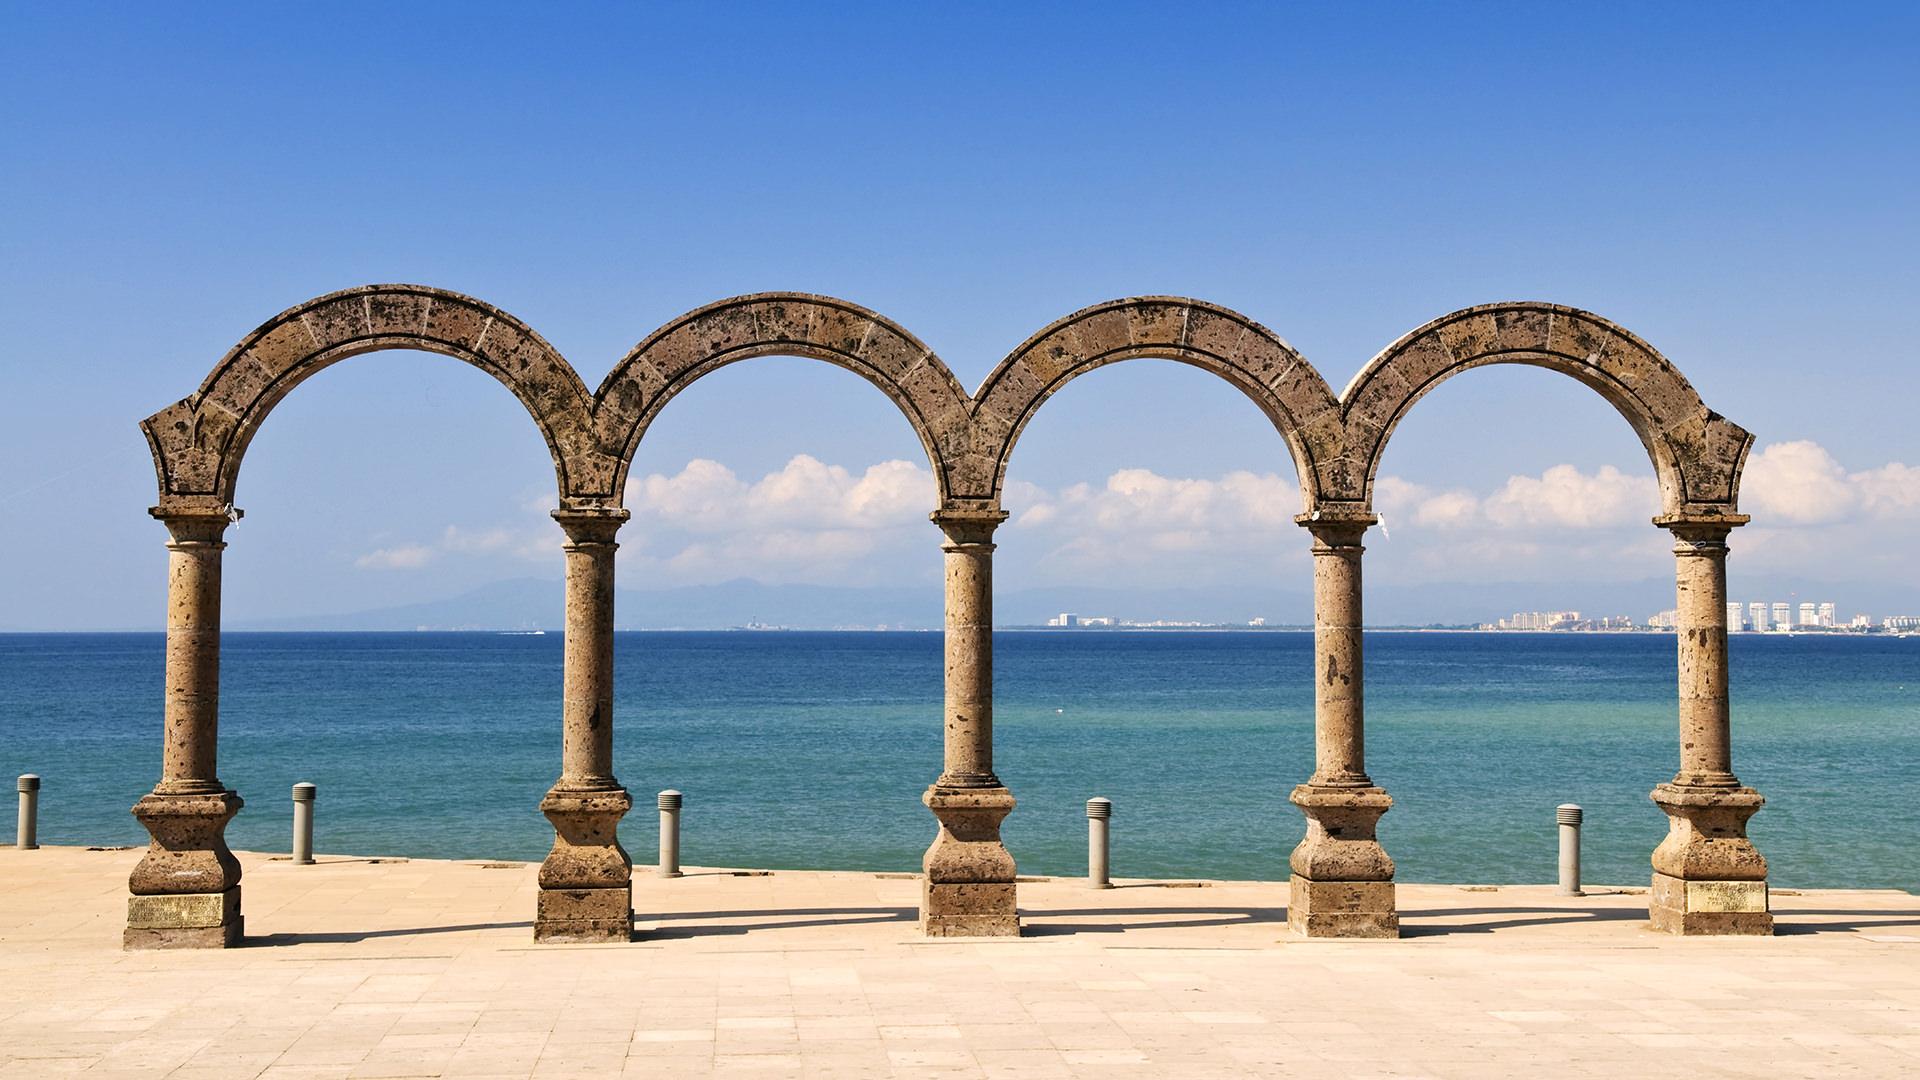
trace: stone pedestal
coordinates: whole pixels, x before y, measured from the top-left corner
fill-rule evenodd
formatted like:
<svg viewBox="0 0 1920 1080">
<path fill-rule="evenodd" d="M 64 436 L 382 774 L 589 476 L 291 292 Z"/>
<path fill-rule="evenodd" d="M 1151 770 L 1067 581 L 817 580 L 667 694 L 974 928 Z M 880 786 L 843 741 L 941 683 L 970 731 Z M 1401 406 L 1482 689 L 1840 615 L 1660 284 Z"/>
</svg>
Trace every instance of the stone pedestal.
<svg viewBox="0 0 1920 1080">
<path fill-rule="evenodd" d="M 1306 937 L 1397 938 L 1398 924 L 1393 880 L 1394 864 L 1376 838 L 1377 821 L 1392 806 L 1392 798 L 1378 787 L 1326 787 L 1309 784 L 1296 787 L 1289 798 L 1308 818 L 1307 834 L 1290 856 L 1289 929 Z"/>
<path fill-rule="evenodd" d="M 927 790 L 922 800 L 939 820 L 939 833 L 922 860 L 924 870 L 921 928 L 927 936 L 1018 936 L 1020 928 L 1016 907 L 1015 863 L 1000 838 L 1000 825 L 1016 804 L 1007 788 L 944 788 L 938 783 Z"/>
<path fill-rule="evenodd" d="M 1654 870 L 1649 904 L 1651 924 L 1658 930 L 1683 935 L 1765 935 L 1773 933 L 1765 859 L 1746 836 L 1747 821 L 1764 805 L 1764 797 L 1752 788 L 1698 788 L 1663 783 L 1650 796 L 1669 816 L 1670 832 L 1651 857 Z"/>
<path fill-rule="evenodd" d="M 244 804 L 236 792 L 203 795 L 145 795 L 132 811 L 151 836 L 150 848 L 129 877 L 128 922 L 122 942 L 128 948 L 230 947 L 240 943 L 243 931 L 239 885 L 241 866 L 224 841 L 224 828 Z"/>
<path fill-rule="evenodd" d="M 556 789 L 547 794 L 539 807 L 555 828 L 555 843 L 538 872 L 539 888 L 534 935 L 538 941 L 629 941 L 632 935 L 631 886 L 631 859 L 617 839 L 617 823 L 631 809 L 632 799 L 625 789 L 579 792 Z"/>
</svg>

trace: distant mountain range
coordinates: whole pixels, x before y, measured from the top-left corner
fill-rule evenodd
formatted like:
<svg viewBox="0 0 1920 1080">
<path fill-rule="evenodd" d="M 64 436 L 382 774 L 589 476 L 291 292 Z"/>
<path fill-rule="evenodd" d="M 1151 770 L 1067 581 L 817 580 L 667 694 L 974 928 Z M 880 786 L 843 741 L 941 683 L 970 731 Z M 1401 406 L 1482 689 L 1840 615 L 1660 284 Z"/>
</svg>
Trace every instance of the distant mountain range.
<svg viewBox="0 0 1920 1080">
<path fill-rule="evenodd" d="M 764 583 L 743 579 L 718 584 L 619 591 L 616 600 L 616 625 L 622 629 L 723 629 L 757 624 L 798 629 L 874 628 L 937 629 L 943 624 L 942 595 L 938 584 L 915 588 L 866 588 Z M 1522 611 L 1578 610 L 1591 616 L 1626 614 L 1638 621 L 1675 603 L 1672 581 L 1651 579 L 1632 583 L 1563 583 L 1372 585 L 1367 596 L 1367 622 L 1377 626 L 1469 625 Z M 1062 611 L 1140 621 L 1159 620 L 1243 624 L 1258 616 L 1271 625 L 1310 625 L 1312 606 L 1308 591 L 1256 587 L 1126 588 L 1047 587 L 1003 591 L 995 596 L 997 626 L 1040 625 Z M 556 580 L 524 578 L 500 582 L 445 599 L 356 612 L 226 621 L 231 630 L 556 630 L 562 627 L 562 585 Z M 1900 612 L 1920 612 L 1920 589 L 1791 583 L 1748 597 L 1736 583 L 1734 600 L 1836 600 L 1843 619 L 1862 609 L 1877 617 Z"/>
</svg>

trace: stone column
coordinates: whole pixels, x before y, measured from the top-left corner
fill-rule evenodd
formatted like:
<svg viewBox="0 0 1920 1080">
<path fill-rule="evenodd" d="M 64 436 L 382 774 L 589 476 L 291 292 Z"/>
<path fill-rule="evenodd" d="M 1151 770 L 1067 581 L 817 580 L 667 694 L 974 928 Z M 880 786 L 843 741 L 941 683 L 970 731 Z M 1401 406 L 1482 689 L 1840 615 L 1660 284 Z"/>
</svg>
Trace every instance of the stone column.
<svg viewBox="0 0 1920 1080">
<path fill-rule="evenodd" d="M 1725 562 L 1729 530 L 1749 520 L 1743 515 L 1675 516 L 1654 519 L 1676 537 L 1680 768 L 1671 782 L 1656 786 L 1650 797 L 1669 817 L 1670 832 L 1652 855 L 1651 922 L 1658 929 L 1677 934 L 1771 934 L 1766 861 L 1746 836 L 1747 822 L 1766 801 L 1756 790 L 1741 785 L 1731 769 Z"/>
<path fill-rule="evenodd" d="M 1289 928 L 1308 937 L 1398 937 L 1393 881 L 1394 865 L 1376 838 L 1377 821 L 1392 806 L 1392 799 L 1365 773 L 1361 557 L 1363 532 L 1378 519 L 1370 514 L 1332 515 L 1325 510 L 1296 519 L 1313 535 L 1315 614 L 1315 771 L 1306 783 L 1296 787 L 1289 798 L 1307 816 L 1307 835 L 1291 854 Z"/>
<path fill-rule="evenodd" d="M 240 865 L 225 843 L 224 828 L 244 803 L 217 778 L 221 562 L 226 528 L 240 512 L 213 500 L 188 498 L 164 502 L 149 512 L 170 530 L 162 776 L 152 792 L 138 801 L 131 811 L 151 835 L 150 848 L 131 874 L 128 922 L 123 941 L 126 948 L 232 947 L 241 941 Z"/>
<path fill-rule="evenodd" d="M 538 873 L 539 891 L 534 936 L 539 941 L 627 941 L 632 937 L 631 860 L 617 839 L 617 823 L 632 806 L 631 796 L 614 777 L 612 765 L 613 722 L 615 534 L 631 514 L 622 508 L 558 509 L 552 514 L 566 532 L 566 558 L 562 773 L 539 807 L 555 828 L 555 843 Z"/>
<path fill-rule="evenodd" d="M 921 925 L 927 936 L 1016 936 L 1019 932 L 1015 893 L 1015 863 L 1000 838 L 1000 826 L 1016 802 L 994 773 L 992 737 L 992 535 L 1007 514 L 997 508 L 947 507 L 931 516 L 945 534 L 945 652 L 944 771 L 922 798 L 939 822 L 938 835 L 925 855 Z"/>
</svg>

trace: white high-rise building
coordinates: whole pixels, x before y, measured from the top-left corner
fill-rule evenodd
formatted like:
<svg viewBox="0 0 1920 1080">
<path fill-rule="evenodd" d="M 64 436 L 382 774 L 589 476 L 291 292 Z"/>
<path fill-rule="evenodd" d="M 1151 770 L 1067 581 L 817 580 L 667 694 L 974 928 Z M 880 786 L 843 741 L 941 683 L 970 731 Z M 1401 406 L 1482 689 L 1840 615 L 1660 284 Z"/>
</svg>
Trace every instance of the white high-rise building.
<svg viewBox="0 0 1920 1080">
<path fill-rule="evenodd" d="M 1812 627 L 1818 625 L 1816 604 L 1812 602 L 1800 602 L 1798 612 L 1798 627 Z"/>
<path fill-rule="evenodd" d="M 1836 604 L 1832 602 L 1823 602 L 1818 605 L 1817 613 L 1818 625 L 1829 628 L 1836 627 Z"/>
<path fill-rule="evenodd" d="M 1769 628 L 1768 617 L 1768 606 L 1766 602 L 1751 602 L 1748 606 L 1748 615 L 1749 629 L 1755 632 L 1764 632 Z"/>
<path fill-rule="evenodd" d="M 1728 632 L 1738 632 L 1744 630 L 1743 607 L 1739 602 L 1727 602 L 1726 607 L 1726 623 Z"/>
<path fill-rule="evenodd" d="M 1791 604 L 1786 602 L 1772 602 L 1771 607 L 1771 628 L 1776 631 L 1787 631 L 1792 629 L 1793 624 Z"/>
</svg>

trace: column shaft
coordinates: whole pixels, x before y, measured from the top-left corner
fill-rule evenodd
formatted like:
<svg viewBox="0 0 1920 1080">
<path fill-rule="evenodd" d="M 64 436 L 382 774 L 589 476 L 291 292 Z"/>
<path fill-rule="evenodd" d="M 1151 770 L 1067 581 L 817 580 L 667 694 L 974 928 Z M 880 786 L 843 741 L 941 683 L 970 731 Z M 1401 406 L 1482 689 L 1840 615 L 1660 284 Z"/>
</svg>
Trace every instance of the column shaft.
<svg viewBox="0 0 1920 1080">
<path fill-rule="evenodd" d="M 1313 529 L 1315 624 L 1315 706 L 1316 768 L 1310 783 L 1317 786 L 1369 786 L 1371 782 L 1364 769 L 1364 688 L 1361 538 L 1367 525 L 1342 523 Z"/>
<path fill-rule="evenodd" d="M 614 518 L 594 518 L 566 523 L 570 539 L 563 547 L 566 568 L 563 679 L 563 743 L 561 787 L 570 790 L 603 790 L 619 786 L 613 775 L 612 756 L 613 736 L 614 596 L 616 542 L 612 539 L 625 516 Z"/>
<path fill-rule="evenodd" d="M 945 552 L 945 619 L 944 770 L 939 782 L 942 787 L 1000 787 L 993 767 L 992 582 L 992 524 L 981 529 L 949 529 Z"/>
<path fill-rule="evenodd" d="M 1677 637 L 1681 763 L 1673 783 L 1701 787 L 1738 787 L 1731 768 L 1726 608 L 1726 530 L 1676 529 Z"/>
<path fill-rule="evenodd" d="M 229 521 L 225 515 L 164 518 L 172 538 L 168 545 L 168 593 L 162 774 L 158 794 L 210 794 L 225 790 L 217 777 L 217 767 L 222 555 L 226 545 L 222 538 Z"/>
</svg>

